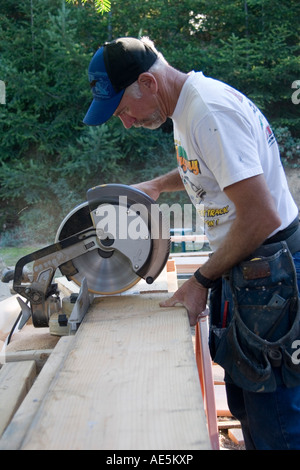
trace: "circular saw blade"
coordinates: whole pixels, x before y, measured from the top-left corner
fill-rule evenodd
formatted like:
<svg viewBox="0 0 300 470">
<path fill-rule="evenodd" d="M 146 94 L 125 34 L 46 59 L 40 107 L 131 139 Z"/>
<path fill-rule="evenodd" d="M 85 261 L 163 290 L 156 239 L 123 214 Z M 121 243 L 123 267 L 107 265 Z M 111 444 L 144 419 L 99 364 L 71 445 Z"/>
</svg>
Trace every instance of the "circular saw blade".
<svg viewBox="0 0 300 470">
<path fill-rule="evenodd" d="M 140 281 L 141 277 L 136 274 L 133 270 L 129 259 L 117 250 L 109 252 L 103 252 L 99 249 L 95 249 L 71 260 L 77 271 L 75 275 L 69 276 L 76 284 L 81 285 L 83 278 L 86 278 L 89 292 L 96 294 L 111 295 L 122 292 L 129 289 Z M 77 233 L 87 229 L 94 229 L 89 210 L 88 202 L 84 202 L 72 210 L 65 218 L 62 222 L 56 234 L 56 242 L 60 241 Z"/>
<path fill-rule="evenodd" d="M 129 289 L 137 283 L 141 278 L 132 270 L 130 262 L 123 254 L 116 250 L 114 250 L 112 255 L 108 258 L 103 258 L 98 250 L 96 249 L 85 254 L 73 260 L 73 264 L 79 273 L 72 277 L 73 281 L 80 285 L 82 281 L 83 277 L 85 277 L 87 281 L 88 289 L 91 293 L 110 295 L 122 292 Z"/>
<path fill-rule="evenodd" d="M 155 201 L 138 189 L 129 186 L 118 184 L 108 184 L 90 188 L 87 192 L 87 201 L 76 207 L 68 214 L 61 224 L 57 232 L 56 241 L 61 241 L 73 235 L 84 238 L 87 232 L 95 235 L 96 245 L 90 245 L 87 252 L 60 266 L 61 273 L 79 284 L 86 277 L 89 291 L 94 293 L 110 295 L 128 290 L 142 278 L 150 285 L 161 272 L 167 262 L 170 246 L 170 238 L 169 225 Z M 104 215 L 107 211 L 110 215 L 106 220 Z"/>
</svg>

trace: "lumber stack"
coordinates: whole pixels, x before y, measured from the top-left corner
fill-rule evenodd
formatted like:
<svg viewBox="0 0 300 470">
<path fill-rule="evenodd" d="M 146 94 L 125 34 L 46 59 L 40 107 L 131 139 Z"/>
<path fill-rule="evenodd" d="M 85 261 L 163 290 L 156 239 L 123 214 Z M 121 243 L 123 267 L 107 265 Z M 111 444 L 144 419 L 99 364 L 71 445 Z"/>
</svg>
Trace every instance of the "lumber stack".
<svg viewBox="0 0 300 470">
<path fill-rule="evenodd" d="M 32 385 L 36 376 L 36 366 L 35 361 L 24 361 L 26 362 L 5 363 L 1 369 L 0 382 L 0 436 L 7 426 Z"/>
</svg>

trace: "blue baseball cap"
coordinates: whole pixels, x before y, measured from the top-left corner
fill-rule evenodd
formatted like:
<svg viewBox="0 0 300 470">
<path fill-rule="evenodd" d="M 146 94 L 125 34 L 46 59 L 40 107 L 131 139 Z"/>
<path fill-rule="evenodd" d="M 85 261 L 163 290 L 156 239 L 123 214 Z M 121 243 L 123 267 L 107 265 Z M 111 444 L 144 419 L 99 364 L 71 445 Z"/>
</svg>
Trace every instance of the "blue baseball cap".
<svg viewBox="0 0 300 470">
<path fill-rule="evenodd" d="M 118 107 L 126 88 L 137 80 L 140 74 L 147 71 L 153 65 L 157 58 L 156 52 L 150 47 L 139 40 L 134 38 L 121 38 L 114 41 L 104 44 L 94 55 L 90 63 L 88 71 L 88 76 L 93 96 L 93 100 L 83 121 L 85 124 L 94 126 L 102 124 L 110 118 Z"/>
</svg>

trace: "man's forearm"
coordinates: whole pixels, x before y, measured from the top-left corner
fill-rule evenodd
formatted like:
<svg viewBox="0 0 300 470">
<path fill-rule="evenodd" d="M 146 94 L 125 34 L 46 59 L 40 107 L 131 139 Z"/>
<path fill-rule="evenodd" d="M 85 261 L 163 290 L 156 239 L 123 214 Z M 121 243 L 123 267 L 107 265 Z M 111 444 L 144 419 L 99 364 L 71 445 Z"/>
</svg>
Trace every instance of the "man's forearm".
<svg viewBox="0 0 300 470">
<path fill-rule="evenodd" d="M 216 279 L 252 253 L 274 230 L 280 226 L 281 221 L 274 205 L 274 202 L 262 175 L 259 175 L 237 183 L 225 189 L 226 194 L 234 202 L 236 209 L 236 218 L 232 224 L 231 228 L 218 249 L 205 265 L 202 266 L 200 270 L 201 274 L 212 280 Z M 264 214 L 268 214 L 267 218 Z"/>
<path fill-rule="evenodd" d="M 237 222 L 232 227 L 228 234 L 221 245 L 204 265 L 200 269 L 201 274 L 209 279 L 214 280 L 221 276 L 235 265 L 242 261 L 248 256 L 260 245 L 263 240 L 257 240 L 254 234 L 247 232 L 241 232 L 241 228 Z"/>
<path fill-rule="evenodd" d="M 177 168 L 168 173 L 148 181 L 142 182 L 133 186 L 147 194 L 155 200 L 159 197 L 160 193 L 167 192 L 181 191 L 185 189 L 181 178 Z"/>
<path fill-rule="evenodd" d="M 183 190 L 185 189 L 181 178 L 177 168 L 175 168 L 175 169 L 168 173 L 164 175 L 162 175 L 152 180 L 152 183 L 156 185 L 159 190 L 160 193 L 165 192 L 172 192 L 176 191 Z"/>
<path fill-rule="evenodd" d="M 221 276 L 235 265 L 242 261 L 264 242 L 268 235 L 275 229 L 278 224 L 275 215 L 274 217 L 274 224 L 267 228 L 261 223 L 256 225 L 253 220 L 252 226 L 247 220 L 236 219 L 227 235 L 220 246 L 209 260 L 200 269 L 201 274 L 210 279 L 214 280 Z"/>
</svg>

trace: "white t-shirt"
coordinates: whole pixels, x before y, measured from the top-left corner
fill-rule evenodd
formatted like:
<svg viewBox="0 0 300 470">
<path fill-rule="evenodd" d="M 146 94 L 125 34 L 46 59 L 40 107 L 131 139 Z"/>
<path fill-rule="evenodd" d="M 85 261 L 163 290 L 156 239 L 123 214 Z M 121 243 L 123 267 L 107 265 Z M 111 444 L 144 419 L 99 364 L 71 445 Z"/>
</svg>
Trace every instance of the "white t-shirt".
<svg viewBox="0 0 300 470">
<path fill-rule="evenodd" d="M 227 233 L 236 214 L 234 205 L 223 191 L 225 187 L 242 180 L 263 173 L 282 221 L 281 226 L 269 236 L 288 226 L 298 214 L 298 209 L 290 193 L 284 171 L 280 159 L 278 146 L 269 124 L 261 112 L 248 98 L 225 83 L 206 77 L 200 72 L 191 72 L 183 87 L 172 117 L 174 125 L 174 137 L 180 174 L 191 200 L 204 220 L 205 231 L 212 249 L 216 250 Z"/>
</svg>

